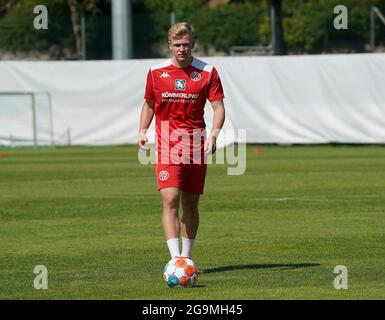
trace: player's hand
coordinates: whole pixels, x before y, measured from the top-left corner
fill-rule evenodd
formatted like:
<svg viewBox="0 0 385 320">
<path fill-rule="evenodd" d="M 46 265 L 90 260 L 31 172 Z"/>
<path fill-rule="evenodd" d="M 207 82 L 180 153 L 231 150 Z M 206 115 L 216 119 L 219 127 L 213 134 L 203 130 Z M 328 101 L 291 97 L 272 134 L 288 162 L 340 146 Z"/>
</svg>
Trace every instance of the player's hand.
<svg viewBox="0 0 385 320">
<path fill-rule="evenodd" d="M 209 136 L 205 143 L 204 149 L 205 155 L 212 154 L 214 154 L 216 150 L 216 137 L 214 136 Z"/>
<path fill-rule="evenodd" d="M 138 139 L 138 145 L 141 150 L 145 151 L 150 150 L 145 144 L 149 141 L 148 140 L 146 133 L 145 134 L 142 130 L 139 134 Z"/>
</svg>

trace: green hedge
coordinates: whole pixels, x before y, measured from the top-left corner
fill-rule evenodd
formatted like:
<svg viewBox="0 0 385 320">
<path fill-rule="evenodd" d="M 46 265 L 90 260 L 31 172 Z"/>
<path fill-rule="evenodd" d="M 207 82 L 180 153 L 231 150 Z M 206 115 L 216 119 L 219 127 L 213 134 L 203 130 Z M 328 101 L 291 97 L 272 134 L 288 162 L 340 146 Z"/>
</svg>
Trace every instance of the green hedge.
<svg viewBox="0 0 385 320">
<path fill-rule="evenodd" d="M 189 20 L 192 22 L 196 30 L 197 38 L 200 45 L 206 49 L 211 47 L 224 52 L 229 53 L 231 46 L 268 45 L 269 36 L 266 32 L 265 26 L 268 21 L 265 16 L 268 14 L 266 6 L 256 6 L 249 3 L 243 4 L 225 5 L 214 8 L 202 8 L 192 13 Z"/>
<path fill-rule="evenodd" d="M 370 32 L 369 23 L 369 11 L 371 5 L 377 5 L 385 14 L 385 8 L 384 1 L 378 0 L 320 0 L 316 1 L 296 0 L 289 1 L 284 1 L 283 5 L 284 13 L 284 23 L 285 37 L 289 52 L 308 53 L 313 53 L 332 52 L 338 50 L 361 52 L 365 50 L 365 44 L 369 44 L 369 36 Z M 348 8 L 348 30 L 336 30 L 333 26 L 334 19 L 337 15 L 333 13 L 333 8 L 341 3 Z M 378 39 L 383 41 L 385 33 L 385 26 L 381 26 L 377 22 Z"/>
<path fill-rule="evenodd" d="M 211 48 L 228 53 L 233 45 L 268 45 L 270 41 L 270 20 L 267 0 L 237 1 L 214 7 L 209 6 L 208 0 L 132 0 L 133 11 L 134 53 L 135 58 L 159 57 L 165 54 L 165 45 L 167 41 L 167 31 L 170 25 L 170 12 L 175 11 L 177 21 L 189 21 L 195 26 L 199 46 L 207 51 Z M 332 12 L 335 5 L 341 4 L 341 0 L 283 0 L 284 35 L 289 53 L 319 53 L 340 51 L 355 52 L 364 52 L 370 36 L 369 23 L 369 7 L 376 4 L 385 15 L 385 0 L 344 0 L 343 4 L 347 6 L 349 11 L 349 30 L 335 30 L 332 25 L 336 15 Z M 73 52 L 75 44 L 67 0 L 22 0 L 4 16 L 0 17 L 0 49 L 22 51 L 40 50 L 45 51 L 56 48 L 60 51 L 66 49 Z M 87 56 L 91 59 L 111 59 L 111 0 L 80 0 L 82 14 L 86 15 L 87 27 Z M 33 25 L 33 7 L 40 4 L 46 5 L 49 12 L 49 30 L 34 30 Z M 377 21 L 376 32 L 376 43 L 385 45 L 385 26 Z M 4 4 L 6 0 L 0 0 L 0 5 Z"/>
<path fill-rule="evenodd" d="M 33 0 L 23 0 L 6 15 L 0 19 L 0 46 L 2 49 L 18 51 L 43 50 L 49 50 L 52 46 L 67 47 L 73 46 L 72 27 L 68 9 L 65 1 L 53 0 L 49 1 Z M 33 12 L 33 8 L 38 5 L 46 5 L 49 13 L 48 17 L 49 25 L 48 30 L 38 30 L 34 29 L 33 23 L 36 16 Z"/>
</svg>

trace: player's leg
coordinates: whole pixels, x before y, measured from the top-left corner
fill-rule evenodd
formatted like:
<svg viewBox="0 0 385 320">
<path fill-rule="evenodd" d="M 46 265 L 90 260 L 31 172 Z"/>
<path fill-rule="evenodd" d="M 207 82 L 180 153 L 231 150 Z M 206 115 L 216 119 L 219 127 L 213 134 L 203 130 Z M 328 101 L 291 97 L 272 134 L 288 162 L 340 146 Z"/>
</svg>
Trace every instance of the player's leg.
<svg viewBox="0 0 385 320">
<path fill-rule="evenodd" d="M 180 198 L 180 189 L 172 187 L 170 188 L 165 188 L 160 190 L 161 196 L 162 196 L 163 208 L 162 221 L 164 233 L 166 240 L 173 238 L 179 238 L 179 222 L 178 213 Z"/>
<path fill-rule="evenodd" d="M 162 222 L 164 234 L 170 253 L 171 257 L 180 256 L 180 239 L 179 241 L 180 230 L 178 212 L 180 200 L 180 192 L 179 188 L 171 187 L 169 188 L 165 188 L 160 190 L 161 195 L 163 203 Z"/>
<path fill-rule="evenodd" d="M 192 248 L 196 237 L 199 225 L 199 211 L 198 207 L 200 195 L 203 194 L 207 165 L 203 164 L 188 164 L 183 166 L 183 180 L 181 189 L 182 193 L 181 197 L 183 212 L 181 227 L 182 231 L 182 256 L 186 256 L 191 257 Z"/>
<path fill-rule="evenodd" d="M 163 206 L 162 219 L 164 234 L 170 253 L 171 257 L 180 256 L 180 241 L 179 237 L 180 233 L 179 224 L 178 212 L 180 200 L 181 170 L 180 166 L 176 165 L 172 165 L 156 164 L 156 173 L 158 188 L 162 197 Z"/>
<path fill-rule="evenodd" d="M 193 246 L 197 233 L 199 225 L 199 211 L 198 207 L 200 195 L 198 194 L 193 194 L 186 192 L 182 192 L 181 199 L 182 203 L 183 213 L 181 221 L 182 245 L 182 256 L 192 257 L 191 256 Z"/>
</svg>

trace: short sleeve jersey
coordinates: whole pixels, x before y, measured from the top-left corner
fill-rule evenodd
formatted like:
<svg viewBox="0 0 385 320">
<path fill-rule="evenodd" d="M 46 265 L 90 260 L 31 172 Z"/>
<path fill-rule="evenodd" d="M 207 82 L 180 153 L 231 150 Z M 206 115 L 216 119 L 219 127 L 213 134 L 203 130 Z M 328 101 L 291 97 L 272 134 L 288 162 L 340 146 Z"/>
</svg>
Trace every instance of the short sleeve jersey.
<svg viewBox="0 0 385 320">
<path fill-rule="evenodd" d="M 169 133 L 176 129 L 182 129 L 193 135 L 194 129 L 205 129 L 204 114 L 204 107 L 207 100 L 212 101 L 224 99 L 224 94 L 220 78 L 216 69 L 212 66 L 198 59 L 193 58 L 191 65 L 185 68 L 179 68 L 173 65 L 170 59 L 163 63 L 152 67 L 149 71 L 147 77 L 147 81 L 144 98 L 147 100 L 154 100 L 154 107 L 156 131 L 158 140 L 160 139 L 162 122 L 167 122 L 169 127 Z M 168 139 L 170 148 L 176 143 Z"/>
</svg>

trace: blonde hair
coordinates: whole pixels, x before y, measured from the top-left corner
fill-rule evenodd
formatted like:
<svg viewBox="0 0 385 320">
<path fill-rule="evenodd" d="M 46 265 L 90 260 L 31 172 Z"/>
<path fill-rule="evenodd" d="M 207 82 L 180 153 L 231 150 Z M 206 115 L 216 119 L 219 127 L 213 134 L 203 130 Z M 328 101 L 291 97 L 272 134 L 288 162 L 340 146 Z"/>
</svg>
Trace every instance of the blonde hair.
<svg viewBox="0 0 385 320">
<path fill-rule="evenodd" d="M 179 22 L 181 23 L 177 23 L 171 27 L 168 31 L 168 42 L 170 43 L 172 39 L 177 38 L 183 36 L 187 34 L 190 35 L 192 40 L 194 41 L 194 29 L 192 25 L 186 22 Z"/>
</svg>

